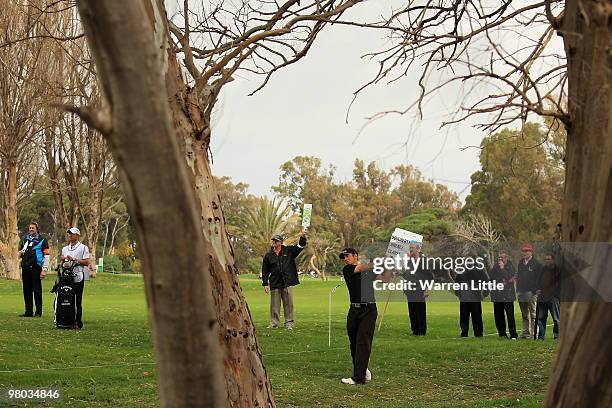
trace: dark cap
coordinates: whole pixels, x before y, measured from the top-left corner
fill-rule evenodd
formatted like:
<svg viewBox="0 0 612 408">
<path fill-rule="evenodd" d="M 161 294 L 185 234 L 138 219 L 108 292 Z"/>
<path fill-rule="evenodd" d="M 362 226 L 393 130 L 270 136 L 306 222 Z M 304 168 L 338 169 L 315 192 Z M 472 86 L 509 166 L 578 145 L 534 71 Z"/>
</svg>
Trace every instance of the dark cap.
<svg viewBox="0 0 612 408">
<path fill-rule="evenodd" d="M 344 259 L 346 255 L 351 254 L 358 255 L 358 251 L 353 248 L 346 248 L 339 254 L 339 258 L 342 259 Z"/>
<path fill-rule="evenodd" d="M 271 240 L 276 241 L 282 241 L 280 242 L 284 241 L 283 236 L 279 234 L 277 234 L 272 236 Z"/>
</svg>

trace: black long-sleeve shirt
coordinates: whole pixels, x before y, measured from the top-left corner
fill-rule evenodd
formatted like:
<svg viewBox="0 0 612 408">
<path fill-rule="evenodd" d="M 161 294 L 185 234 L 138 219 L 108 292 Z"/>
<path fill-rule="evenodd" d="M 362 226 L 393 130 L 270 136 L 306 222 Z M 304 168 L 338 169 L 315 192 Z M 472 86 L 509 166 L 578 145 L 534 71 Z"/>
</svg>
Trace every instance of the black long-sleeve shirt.
<svg viewBox="0 0 612 408">
<path fill-rule="evenodd" d="M 301 252 L 307 243 L 306 238 L 302 236 L 299 241 L 298 245 L 282 246 L 278 256 L 272 248 L 264 257 L 262 264 L 262 286 L 270 286 L 270 289 L 280 289 L 299 284 L 295 259 Z"/>
<path fill-rule="evenodd" d="M 526 264 L 522 259 L 518 262 L 517 273 L 517 292 L 535 292 L 538 288 L 538 284 L 540 277 L 542 267 L 541 263 L 537 261 L 533 256 Z"/>
</svg>

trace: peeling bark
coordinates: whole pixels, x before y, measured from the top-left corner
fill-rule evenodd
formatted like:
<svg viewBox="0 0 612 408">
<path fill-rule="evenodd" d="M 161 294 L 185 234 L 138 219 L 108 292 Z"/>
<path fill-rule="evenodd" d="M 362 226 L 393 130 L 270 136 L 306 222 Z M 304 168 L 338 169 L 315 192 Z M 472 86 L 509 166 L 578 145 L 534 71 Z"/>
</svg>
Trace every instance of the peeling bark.
<svg viewBox="0 0 612 408">
<path fill-rule="evenodd" d="M 210 140 L 210 109 L 204 108 L 215 102 L 214 98 L 199 98 L 186 86 L 175 56 L 168 50 L 168 61 L 166 79 L 167 90 L 171 104 L 176 135 L 186 162 L 191 171 L 191 182 L 195 192 L 201 214 L 201 224 L 205 239 L 213 249 L 210 255 L 210 276 L 212 284 L 212 294 L 219 327 L 219 341 L 224 354 L 224 375 L 229 406 L 234 407 L 271 407 L 275 406 L 270 383 L 262 358 L 254 327 L 248 306 L 244 299 L 235 270 L 234 256 L 229 239 L 226 222 L 214 182 L 207 154 Z"/>
<path fill-rule="evenodd" d="M 157 362 L 160 404 L 164 407 L 219 407 L 227 405 L 221 370 L 216 318 L 211 297 L 210 277 L 214 250 L 213 245 L 203 237 L 196 196 L 189 180 L 190 176 L 176 141 L 176 133 L 165 88 L 164 77 L 166 56 L 162 54 L 167 42 L 166 22 L 161 2 L 126 2 L 122 0 L 78 0 L 77 4 L 111 113 L 107 136 L 125 192 L 130 215 L 134 221 L 142 259 L 147 300 L 150 312 Z"/>
<path fill-rule="evenodd" d="M 0 253 L 5 269 L 5 278 L 15 280 L 20 279 L 20 272 L 18 251 L 19 243 L 17 220 L 17 163 L 13 160 L 7 160 L 5 165 L 6 171 L 6 176 L 5 185 L 2 190 L 5 195 L 2 201 L 7 205 L 2 211 L 3 220 L 2 225 L 5 226 L 2 246 L 0 246 Z"/>
<path fill-rule="evenodd" d="M 567 0 L 559 33 L 563 36 L 568 62 L 569 114 L 567 146 L 565 194 L 562 217 L 562 233 L 564 241 L 581 242 L 612 242 L 612 150 L 612 2 L 608 0 Z M 562 324 L 561 340 L 545 403 L 547 407 L 575 406 L 604 407 L 612 406 L 612 344 L 608 335 L 612 330 L 612 303 L 563 303 L 561 320 Z M 610 280 L 610 270 L 595 270 L 593 281 Z M 612 258 L 612 253 L 607 253 L 608 260 Z"/>
</svg>

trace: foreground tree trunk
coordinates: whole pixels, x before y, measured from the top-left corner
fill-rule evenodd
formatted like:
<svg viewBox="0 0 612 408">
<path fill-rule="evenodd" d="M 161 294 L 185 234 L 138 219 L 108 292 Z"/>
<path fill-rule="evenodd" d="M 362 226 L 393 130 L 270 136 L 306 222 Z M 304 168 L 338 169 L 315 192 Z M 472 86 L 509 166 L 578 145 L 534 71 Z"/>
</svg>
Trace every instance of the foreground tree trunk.
<svg viewBox="0 0 612 408">
<path fill-rule="evenodd" d="M 209 260 L 212 295 L 219 326 L 219 341 L 224 354 L 224 377 L 226 385 L 228 402 L 230 407 L 271 407 L 275 405 L 268 376 L 264 366 L 254 327 L 248 306 L 244 299 L 235 270 L 234 256 L 229 239 L 226 222 L 212 174 L 208 158 L 210 135 L 210 114 L 215 97 L 195 94 L 186 86 L 174 53 L 167 49 L 168 61 L 166 76 L 167 91 L 171 105 L 177 138 L 186 162 L 191 170 L 191 182 L 198 201 L 202 229 L 205 239 L 212 247 Z"/>
<path fill-rule="evenodd" d="M 2 201 L 6 204 L 2 215 L 4 219 L 2 224 L 5 226 L 4 234 L 4 238 L 0 244 L 0 255 L 5 268 L 5 278 L 15 280 L 20 279 L 19 257 L 18 254 L 19 241 L 17 221 L 17 163 L 13 160 L 7 160 L 5 165 L 6 171 L 6 176 L 5 185 L 2 191 L 5 195 Z"/>
<path fill-rule="evenodd" d="M 77 4 L 110 110 L 110 118 L 107 112 L 78 111 L 84 119 L 107 136 L 126 195 L 130 215 L 134 221 L 142 258 L 146 291 L 158 364 L 160 404 L 164 407 L 219 407 L 227 405 L 223 384 L 215 314 L 211 300 L 210 273 L 214 273 L 214 246 L 202 236 L 201 219 L 185 162 L 179 151 L 164 82 L 167 34 L 164 10 L 159 2 L 78 0 Z"/>
<path fill-rule="evenodd" d="M 612 152 L 612 0 L 568 0 L 559 32 L 563 35 L 568 60 L 569 112 L 567 147 L 565 193 L 562 218 L 563 240 L 575 242 L 612 242 Z M 612 330 L 612 303 L 564 303 L 562 310 L 562 324 L 561 341 L 553 374 L 550 383 L 545 403 L 547 407 L 569 407 L 573 406 L 612 407 L 612 345 L 609 334 Z M 600 282 L 602 286 L 610 279 L 610 270 L 601 268 L 593 271 L 593 280 Z M 608 248 L 607 259 L 612 259 L 612 255 Z"/>
</svg>

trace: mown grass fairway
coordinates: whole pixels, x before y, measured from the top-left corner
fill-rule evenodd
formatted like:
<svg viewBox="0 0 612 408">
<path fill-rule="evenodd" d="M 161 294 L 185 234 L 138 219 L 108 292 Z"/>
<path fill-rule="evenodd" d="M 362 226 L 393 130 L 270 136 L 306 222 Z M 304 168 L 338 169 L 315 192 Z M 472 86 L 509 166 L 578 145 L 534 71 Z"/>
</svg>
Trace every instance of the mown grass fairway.
<svg viewBox="0 0 612 408">
<path fill-rule="evenodd" d="M 279 407 L 460 407 L 541 406 L 556 347 L 551 338 L 543 342 L 502 340 L 495 335 L 476 338 L 459 339 L 458 303 L 428 303 L 428 335 L 424 338 L 411 338 L 405 302 L 390 303 L 382 331 L 375 336 L 370 366 L 374 381 L 363 386 L 347 386 L 340 384 L 340 378 L 351 373 L 350 354 L 345 329 L 345 317 L 348 301 L 346 288 L 342 285 L 333 297 L 332 344 L 328 349 L 328 294 L 338 280 L 325 283 L 304 277 L 301 285 L 295 288 L 296 326 L 295 331 L 268 330 L 268 299 L 257 280 L 246 277 L 241 282 L 257 328 L 257 333 Z M 157 405 L 155 367 L 142 281 L 138 276 L 100 274 L 97 279 L 86 283 L 84 298 L 84 329 L 80 332 L 54 329 L 51 307 L 53 297 L 49 292 L 54 276 L 44 280 L 44 314 L 42 319 L 19 318 L 23 305 L 20 282 L 0 281 L 0 388 L 60 387 L 64 395 L 62 403 L 45 403 L 36 406 L 104 407 L 151 407 Z M 483 301 L 485 333 L 495 333 L 491 302 Z M 379 302 L 379 316 L 384 308 Z M 520 316 L 517 304 L 516 315 Z"/>
</svg>

